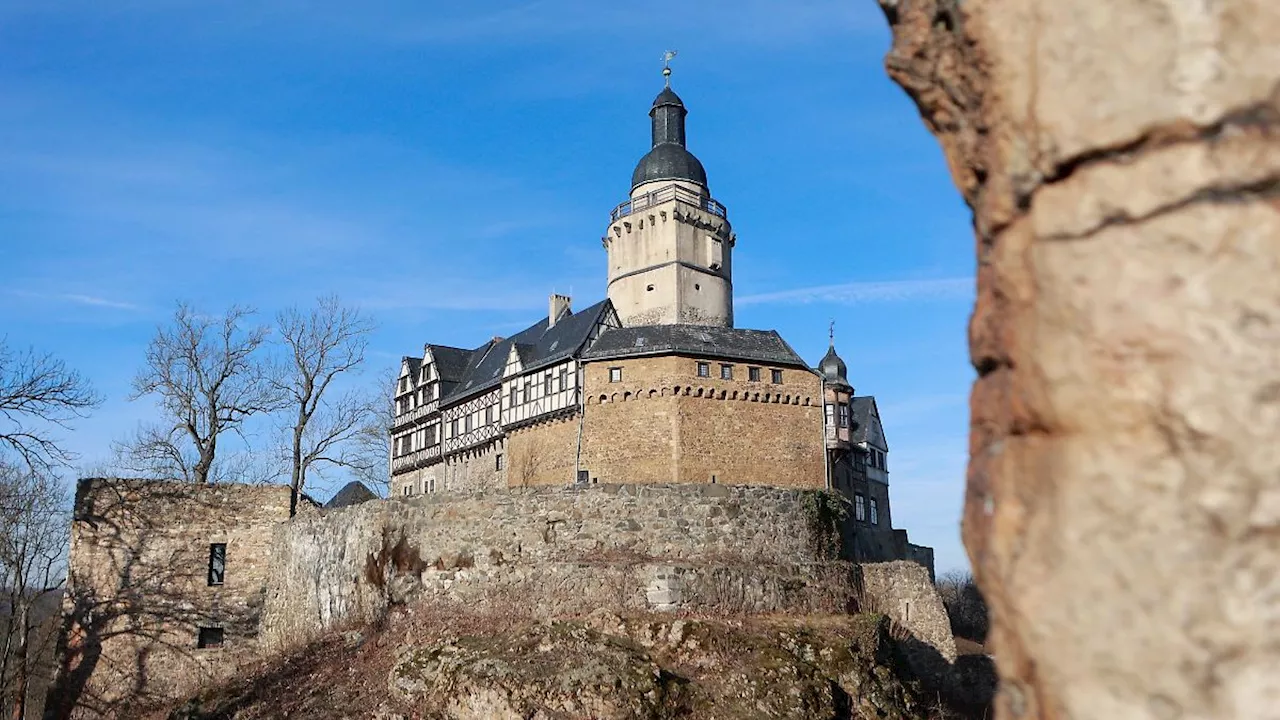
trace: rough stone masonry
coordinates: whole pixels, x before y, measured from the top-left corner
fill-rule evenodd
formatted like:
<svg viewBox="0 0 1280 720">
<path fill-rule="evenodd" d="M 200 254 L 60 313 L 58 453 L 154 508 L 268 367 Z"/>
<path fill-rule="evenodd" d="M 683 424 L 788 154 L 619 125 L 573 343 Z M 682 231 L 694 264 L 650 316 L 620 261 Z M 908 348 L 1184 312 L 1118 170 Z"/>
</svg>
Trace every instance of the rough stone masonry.
<svg viewBox="0 0 1280 720">
<path fill-rule="evenodd" d="M 1280 249 L 1280 4 L 1272 0 L 880 0 L 894 36 L 885 67 L 911 96 L 941 143 L 955 183 L 974 212 L 979 292 L 970 327 L 971 357 L 980 377 L 973 388 L 970 460 L 963 535 L 995 624 L 991 638 L 1001 678 L 999 718 L 1280 718 Z"/>
<path fill-rule="evenodd" d="M 140 707 L 181 697 L 198 687 L 241 671 L 274 651 L 286 651 L 327 632 L 375 621 L 396 603 L 444 603 L 498 613 L 509 607 L 548 618 L 586 617 L 599 610 L 617 614 L 682 611 L 696 614 L 884 612 L 912 634 L 922 669 L 956 659 L 945 611 L 924 566 L 911 562 L 864 564 L 850 563 L 852 531 L 842 496 L 822 491 L 718 485 L 611 485 L 417 496 L 373 501 L 335 510 L 309 509 L 289 520 L 287 487 L 87 479 L 79 484 L 71 553 L 65 664 L 55 695 L 55 717 L 135 717 Z M 214 545 L 226 550 L 219 577 L 210 573 Z"/>
</svg>

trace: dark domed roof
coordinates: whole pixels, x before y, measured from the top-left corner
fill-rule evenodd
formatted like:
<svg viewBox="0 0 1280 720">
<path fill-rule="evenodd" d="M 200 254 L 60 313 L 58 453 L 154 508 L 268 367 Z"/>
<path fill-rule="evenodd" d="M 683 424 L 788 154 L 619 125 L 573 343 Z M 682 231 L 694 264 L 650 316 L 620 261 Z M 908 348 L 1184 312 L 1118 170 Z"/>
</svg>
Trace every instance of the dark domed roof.
<svg viewBox="0 0 1280 720">
<path fill-rule="evenodd" d="M 701 162 L 686 149 L 685 122 L 687 111 L 679 96 L 667 85 L 656 97 L 649 113 L 652 120 L 652 149 L 638 162 L 632 177 L 632 189 L 644 183 L 660 180 L 686 180 L 707 187 L 707 176 Z"/>
<path fill-rule="evenodd" d="M 847 368 L 845 362 L 836 354 L 833 343 L 826 354 L 820 362 L 818 369 L 827 385 L 843 389 L 853 390 L 847 379 Z"/>
<path fill-rule="evenodd" d="M 664 105 L 676 105 L 683 108 L 684 106 L 682 101 L 676 93 L 667 85 L 656 97 L 653 103 L 654 108 Z"/>
<path fill-rule="evenodd" d="M 700 161 L 682 146 L 672 143 L 663 143 L 656 146 L 640 160 L 633 173 L 631 188 L 650 181 L 672 179 L 693 181 L 705 187 L 707 183 L 706 172 Z"/>
</svg>

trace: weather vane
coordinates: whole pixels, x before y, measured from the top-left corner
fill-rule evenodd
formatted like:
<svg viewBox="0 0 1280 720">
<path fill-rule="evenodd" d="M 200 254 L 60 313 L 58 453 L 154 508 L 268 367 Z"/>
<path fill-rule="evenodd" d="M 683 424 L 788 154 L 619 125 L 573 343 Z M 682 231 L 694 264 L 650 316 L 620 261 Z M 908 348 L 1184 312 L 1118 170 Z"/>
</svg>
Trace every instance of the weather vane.
<svg viewBox="0 0 1280 720">
<path fill-rule="evenodd" d="M 670 76 L 671 74 L 670 61 L 676 57 L 678 53 L 676 50 L 668 50 L 664 52 L 663 57 L 664 67 L 662 73 L 665 80 L 666 87 L 670 87 Z"/>
<path fill-rule="evenodd" d="M 834 345 L 834 327 L 835 323 L 833 319 L 829 322 L 829 339 L 832 346 Z"/>
</svg>

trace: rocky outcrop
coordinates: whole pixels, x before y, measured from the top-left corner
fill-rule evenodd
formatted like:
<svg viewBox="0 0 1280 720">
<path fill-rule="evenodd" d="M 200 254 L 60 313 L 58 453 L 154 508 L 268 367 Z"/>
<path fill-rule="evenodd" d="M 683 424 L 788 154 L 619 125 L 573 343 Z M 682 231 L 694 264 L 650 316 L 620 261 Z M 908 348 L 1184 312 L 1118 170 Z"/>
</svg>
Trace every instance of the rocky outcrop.
<svg viewBox="0 0 1280 720">
<path fill-rule="evenodd" d="M 365 717 L 392 720 L 423 717 L 456 720 L 517 720 L 727 718 L 747 719 L 874 718 L 882 720 L 961 717 L 934 691 L 916 679 L 903 657 L 890 620 L 882 615 L 708 618 L 657 615 L 619 616 L 602 610 L 573 621 L 551 621 L 424 606 L 394 610 L 380 626 L 333 636 L 226 685 L 208 690 L 167 715 L 172 720 L 210 720 L 291 717 L 326 718 Z"/>
<path fill-rule="evenodd" d="M 974 211 L 979 295 L 970 326 L 971 357 L 979 376 L 972 393 L 971 453 L 963 534 L 994 621 L 991 638 L 1002 680 L 998 711 L 1001 718 L 1280 718 L 1280 445 L 1280 96 L 1280 5 L 1272 0 L 879 0 L 895 36 L 885 67 L 915 100 L 927 125 L 939 138 L 956 184 Z"/>
</svg>

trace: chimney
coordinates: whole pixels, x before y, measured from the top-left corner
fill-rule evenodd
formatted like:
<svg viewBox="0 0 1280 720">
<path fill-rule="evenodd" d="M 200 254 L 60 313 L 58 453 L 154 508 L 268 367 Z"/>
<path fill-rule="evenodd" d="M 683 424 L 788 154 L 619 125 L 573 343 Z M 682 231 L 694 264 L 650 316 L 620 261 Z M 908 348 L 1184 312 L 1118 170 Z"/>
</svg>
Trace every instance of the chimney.
<svg viewBox="0 0 1280 720">
<path fill-rule="evenodd" d="M 571 299 L 568 295 L 551 294 L 549 298 L 549 321 L 548 328 L 554 327 L 560 316 L 570 311 Z"/>
</svg>

